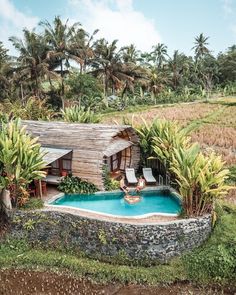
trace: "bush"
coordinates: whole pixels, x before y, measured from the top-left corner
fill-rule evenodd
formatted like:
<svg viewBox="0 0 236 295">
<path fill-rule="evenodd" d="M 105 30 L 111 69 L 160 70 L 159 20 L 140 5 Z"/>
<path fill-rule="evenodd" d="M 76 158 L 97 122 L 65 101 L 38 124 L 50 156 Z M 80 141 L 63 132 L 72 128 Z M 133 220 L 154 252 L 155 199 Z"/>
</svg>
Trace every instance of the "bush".
<svg viewBox="0 0 236 295">
<path fill-rule="evenodd" d="M 2 106 L 3 112 L 9 114 L 13 115 L 14 117 L 18 117 L 24 120 L 49 120 L 53 117 L 54 113 L 55 112 L 51 109 L 49 107 L 46 100 L 42 100 L 34 96 L 33 96 L 28 99 L 26 103 L 24 104 L 19 100 L 12 102 L 9 100 L 5 100 Z"/>
<path fill-rule="evenodd" d="M 22 207 L 22 209 L 30 210 L 39 209 L 43 208 L 44 204 L 43 200 L 38 198 L 29 198 L 26 202 Z"/>
<path fill-rule="evenodd" d="M 228 208 L 226 212 L 224 207 L 223 215 L 219 217 L 212 235 L 206 244 L 192 253 L 184 256 L 183 261 L 190 279 L 191 280 L 199 282 L 212 282 L 210 281 L 219 282 L 236 280 L 236 235 L 235 237 L 236 229 L 236 210 L 233 208 Z"/>
<path fill-rule="evenodd" d="M 64 109 L 66 110 L 62 110 L 62 116 L 64 121 L 68 122 L 87 123 L 99 123 L 101 120 L 101 116 L 96 114 L 95 113 L 95 112 L 90 110 L 90 108 L 89 107 L 86 111 L 84 107 L 75 106 L 70 107 Z"/>
<path fill-rule="evenodd" d="M 95 185 L 89 182 L 85 181 L 84 182 L 81 178 L 72 176 L 68 176 L 64 178 L 60 184 L 59 183 L 58 189 L 67 194 L 76 194 L 74 193 L 81 194 L 92 194 L 99 190 L 98 189 Z"/>
<path fill-rule="evenodd" d="M 104 187 L 106 191 L 110 191 L 119 189 L 120 187 L 119 181 L 112 179 L 111 178 L 109 174 L 109 172 L 106 165 L 103 168 L 103 175 L 104 183 Z"/>
</svg>

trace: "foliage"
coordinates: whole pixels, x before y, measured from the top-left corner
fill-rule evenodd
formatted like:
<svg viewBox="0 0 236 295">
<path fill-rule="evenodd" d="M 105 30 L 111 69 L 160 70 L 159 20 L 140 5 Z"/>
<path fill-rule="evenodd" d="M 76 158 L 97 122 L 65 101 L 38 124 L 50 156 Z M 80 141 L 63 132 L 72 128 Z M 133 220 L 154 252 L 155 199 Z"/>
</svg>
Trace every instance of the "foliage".
<svg viewBox="0 0 236 295">
<path fill-rule="evenodd" d="M 1 107 L 3 112 L 9 114 L 13 115 L 12 116 L 21 118 L 23 120 L 47 120 L 51 119 L 54 114 L 53 110 L 49 108 L 46 101 L 33 96 L 28 99 L 25 103 L 23 103 L 19 100 L 17 100 L 12 102 L 9 100 L 5 100 Z"/>
<path fill-rule="evenodd" d="M 84 107 L 75 106 L 73 106 L 71 107 L 61 111 L 63 118 L 63 120 L 69 122 L 88 123 L 99 123 L 101 119 L 101 117 L 102 116 L 95 114 L 95 112 L 91 110 L 90 109 L 89 107 L 86 111 Z"/>
<path fill-rule="evenodd" d="M 95 78 L 90 74 L 82 74 L 75 71 L 75 72 L 71 73 L 68 78 L 65 82 L 65 84 L 68 88 L 67 93 L 67 97 L 75 101 L 79 101 L 80 105 L 86 107 L 86 108 L 90 107 L 91 108 L 95 106 L 89 104 L 87 104 L 89 103 L 81 98 L 86 97 L 101 97 L 102 95 L 102 90 L 100 84 L 99 84 L 97 79 Z"/>
<path fill-rule="evenodd" d="M 171 161 L 171 170 L 174 174 L 179 185 L 179 190 L 180 194 L 183 199 L 183 207 L 187 216 L 198 216 L 203 214 L 212 212 L 214 201 L 218 198 L 226 196 L 229 188 L 225 183 L 229 170 L 223 168 L 224 164 L 221 160 L 221 157 L 217 156 L 213 153 L 208 156 L 204 156 L 200 151 L 199 145 L 193 143 L 188 149 L 179 148 L 174 150 Z"/>
<path fill-rule="evenodd" d="M 146 268 L 144 267 L 138 267 L 105 263 L 90 259 L 81 257 L 64 252 L 36 249 L 30 247 L 25 241 L 13 240 L 9 239 L 4 243 L 0 243 L 0 266 L 3 267 L 10 267 L 8 266 L 31 268 L 37 266 L 45 270 L 49 269 L 53 270 L 56 269 L 67 270 L 78 276 L 85 276 L 102 283 L 111 282 L 119 282 L 124 284 L 130 282 L 142 284 L 146 284 L 169 283 L 177 281 L 181 281 L 187 279 L 185 272 L 179 259 L 173 261 L 169 264 L 159 265 Z"/>
<path fill-rule="evenodd" d="M 106 165 L 104 165 L 103 168 L 103 179 L 104 187 L 106 191 L 110 191 L 119 189 L 120 187 L 119 181 L 115 180 L 110 177 L 108 169 Z"/>
<path fill-rule="evenodd" d="M 187 147 L 189 142 L 189 138 L 185 137 L 184 133 L 180 131 L 180 127 L 176 123 L 164 120 L 155 120 L 149 124 L 143 118 L 143 125 L 136 128 L 136 130 L 140 138 L 141 154 L 142 158 L 142 162 L 146 165 L 146 160 L 151 157 L 158 157 L 161 161 L 165 162 L 165 166 L 170 167 L 171 158 L 174 149 L 180 147 Z"/>
<path fill-rule="evenodd" d="M 23 205 L 29 197 L 27 190 L 27 185 L 34 179 L 39 179 L 45 176 L 45 172 L 41 170 L 46 167 L 43 158 L 43 154 L 40 150 L 40 144 L 37 143 L 37 138 L 32 139 L 26 132 L 24 127 L 22 128 L 20 119 L 16 119 L 11 121 L 7 124 L 3 122 L 0 134 L 0 161 L 1 167 L 0 186 L 1 188 L 10 190 L 12 200 L 14 205 Z"/>
<path fill-rule="evenodd" d="M 207 243 L 200 248 L 185 256 L 183 260 L 185 266 L 188 273 L 189 279 L 196 282 L 202 282 L 206 283 L 212 280 L 215 282 L 221 283 L 226 280 L 235 282 L 236 278 L 236 240 L 235 236 L 236 228 L 236 210 L 227 206 L 224 210 L 218 208 L 218 219 L 213 233 Z"/>
<path fill-rule="evenodd" d="M 200 152 L 200 147 L 196 144 L 191 144 L 189 138 L 180 129 L 175 123 L 161 120 L 155 120 L 152 124 L 148 125 L 144 120 L 144 123 L 137 131 L 140 137 L 141 152 L 144 160 L 148 157 L 158 158 L 164 165 L 171 175 L 171 176 L 178 185 L 178 189 L 183 200 L 183 205 L 184 213 L 188 216 L 198 216 L 212 211 L 215 199 L 226 195 L 229 188 L 225 183 L 229 171 L 223 167 L 224 164 L 219 156 L 217 156 L 213 153 L 207 156 Z"/>
<path fill-rule="evenodd" d="M 39 198 L 29 198 L 24 204 L 22 207 L 22 209 L 28 210 L 41 209 L 43 208 L 44 204 L 43 200 Z"/>
<path fill-rule="evenodd" d="M 229 178 L 229 182 L 232 183 L 236 185 L 236 165 L 231 167 L 230 166 L 229 171 L 230 171 Z"/>
<path fill-rule="evenodd" d="M 97 187 L 93 184 L 89 182 L 85 181 L 78 177 L 70 176 L 66 176 L 61 182 L 58 187 L 58 189 L 67 194 L 76 194 L 74 193 L 81 194 L 92 194 L 97 191 L 98 191 Z"/>
</svg>

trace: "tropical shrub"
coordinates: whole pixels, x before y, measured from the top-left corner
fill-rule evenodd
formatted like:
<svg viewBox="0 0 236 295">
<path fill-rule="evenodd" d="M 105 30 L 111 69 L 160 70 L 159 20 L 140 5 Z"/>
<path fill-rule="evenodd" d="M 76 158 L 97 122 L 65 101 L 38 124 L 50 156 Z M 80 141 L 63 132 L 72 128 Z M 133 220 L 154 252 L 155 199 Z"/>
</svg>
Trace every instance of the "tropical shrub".
<svg viewBox="0 0 236 295">
<path fill-rule="evenodd" d="M 97 79 L 90 74 L 81 74 L 77 72 L 74 72 L 69 75 L 68 79 L 65 80 L 65 84 L 67 88 L 67 92 L 66 94 L 67 98 L 78 102 L 80 106 L 86 107 L 86 108 L 90 107 L 91 109 L 95 107 L 96 107 L 97 103 L 98 103 L 98 99 L 93 99 L 96 98 L 102 98 L 102 87 Z M 100 104 L 102 99 L 99 99 Z"/>
<path fill-rule="evenodd" d="M 143 124 L 141 127 L 135 128 L 140 138 L 141 156 L 142 163 L 145 165 L 148 158 L 157 156 L 161 160 L 168 166 L 171 160 L 172 155 L 174 148 L 183 147 L 187 147 L 189 143 L 189 138 L 185 136 L 176 122 L 172 122 L 164 120 L 155 120 L 149 125 L 143 118 Z"/>
<path fill-rule="evenodd" d="M 120 188 L 120 184 L 119 181 L 116 180 L 111 178 L 109 174 L 109 172 L 106 165 L 104 165 L 103 168 L 103 181 L 105 190 L 108 191 L 116 190 Z"/>
<path fill-rule="evenodd" d="M 38 198 L 30 198 L 23 204 L 22 209 L 29 210 L 39 209 L 43 208 L 44 204 L 44 201 L 42 199 Z"/>
<path fill-rule="evenodd" d="M 144 122 L 142 127 L 137 129 L 140 139 L 141 149 L 143 157 L 151 157 L 159 159 L 164 165 L 169 173 L 173 181 L 177 183 L 180 194 L 182 196 L 184 213 L 188 216 L 196 216 L 211 212 L 212 211 L 215 199 L 216 199 L 227 194 L 229 187 L 225 184 L 229 171 L 224 168 L 224 164 L 219 156 L 217 156 L 213 153 L 207 156 L 200 151 L 199 145 L 195 144 L 191 144 L 189 139 L 185 134 L 176 124 L 160 120 L 155 120 L 152 125 L 148 125 Z"/>
<path fill-rule="evenodd" d="M 188 149 L 179 148 L 174 150 L 172 156 L 170 169 L 174 174 L 179 187 L 179 191 L 183 199 L 183 206 L 185 213 L 189 216 L 198 216 L 203 214 L 212 212 L 215 199 L 219 198 L 226 195 L 229 188 L 225 183 L 229 171 L 224 168 L 224 164 L 221 160 L 221 157 L 212 153 L 208 156 L 204 156 L 202 152 L 200 152 L 200 148 L 198 144 L 192 144 Z"/>
<path fill-rule="evenodd" d="M 0 167 L 1 171 L 0 182 L 0 188 L 9 190 L 13 204 L 15 206 L 24 204 L 27 200 L 29 196 L 27 189 L 27 185 L 34 179 L 39 179 L 45 176 L 45 172 L 41 171 L 46 167 L 43 158 L 44 154 L 40 150 L 40 145 L 37 141 L 37 138 L 32 139 L 26 132 L 24 127 L 22 128 L 20 119 L 10 120 L 10 123 L 2 123 L 0 134 Z"/>
<path fill-rule="evenodd" d="M 98 188 L 93 184 L 89 182 L 85 181 L 78 177 L 70 176 L 66 176 L 59 185 L 58 188 L 58 189 L 67 194 L 76 194 L 74 193 L 81 194 L 92 194 L 97 191 L 98 191 Z"/>
<path fill-rule="evenodd" d="M 69 122 L 88 123 L 99 123 L 101 120 L 101 116 L 96 114 L 95 113 L 95 112 L 90 110 L 90 108 L 89 107 L 86 111 L 84 107 L 75 106 L 71 106 L 73 107 L 64 108 L 66 109 L 61 111 L 62 115 L 64 121 Z"/>
<path fill-rule="evenodd" d="M 4 102 L 1 107 L 2 107 L 2 111 L 5 113 L 10 114 L 15 117 L 18 117 L 24 120 L 49 120 L 54 116 L 54 112 L 47 104 L 46 100 L 43 100 L 36 97 L 30 97 L 27 101 L 27 102 L 23 104 L 20 100 L 15 100 L 17 101 L 12 102 L 9 100 L 4 101 Z"/>
<path fill-rule="evenodd" d="M 229 178 L 229 182 L 232 183 L 236 185 L 236 165 L 231 167 L 230 166 L 229 171 L 230 171 Z"/>
<path fill-rule="evenodd" d="M 223 283 L 224 281 L 235 282 L 236 278 L 236 239 L 235 235 L 236 229 L 236 208 L 226 206 L 222 208 L 217 208 L 217 213 L 218 217 L 215 227 L 211 236 L 207 243 L 198 249 L 194 250 L 192 253 L 188 254 L 183 257 L 184 266 L 188 274 L 190 280 L 197 282 L 213 282 Z"/>
</svg>

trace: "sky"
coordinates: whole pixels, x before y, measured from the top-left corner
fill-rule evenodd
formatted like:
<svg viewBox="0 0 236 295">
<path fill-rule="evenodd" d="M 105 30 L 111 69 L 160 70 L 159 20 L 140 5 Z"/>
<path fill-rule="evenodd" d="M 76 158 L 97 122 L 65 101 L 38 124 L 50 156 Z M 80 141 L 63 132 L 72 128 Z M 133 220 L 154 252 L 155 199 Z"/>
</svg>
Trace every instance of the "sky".
<svg viewBox="0 0 236 295">
<path fill-rule="evenodd" d="M 54 17 L 58 15 L 64 20 L 69 19 L 70 23 L 80 22 L 85 30 L 91 34 L 95 29 L 99 29 L 98 38 L 104 37 L 110 42 L 115 39 L 119 40 L 118 46 L 135 44 L 136 48 L 143 51 L 150 51 L 153 45 L 160 43 L 164 43 L 168 48 L 168 52 L 171 56 L 176 49 L 188 55 L 193 55 L 194 38 L 201 33 L 209 37 L 209 48 L 215 56 L 221 51 L 225 51 L 229 47 L 236 43 L 236 0 L 0 0 L 0 39 L 10 51 L 10 54 L 17 54 L 12 45 L 7 39 L 11 36 L 22 37 L 22 28 L 32 29 L 36 27 L 40 20 L 46 20 L 52 22 Z"/>
</svg>

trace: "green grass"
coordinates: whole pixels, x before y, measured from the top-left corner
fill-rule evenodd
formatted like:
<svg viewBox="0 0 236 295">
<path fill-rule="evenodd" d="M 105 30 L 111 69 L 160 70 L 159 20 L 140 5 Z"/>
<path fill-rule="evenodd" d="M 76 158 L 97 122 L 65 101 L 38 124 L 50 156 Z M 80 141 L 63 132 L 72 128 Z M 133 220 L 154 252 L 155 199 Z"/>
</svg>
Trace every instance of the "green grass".
<svg viewBox="0 0 236 295">
<path fill-rule="evenodd" d="M 183 257 L 183 261 L 189 280 L 196 282 L 208 283 L 211 282 L 223 283 L 227 281 L 236 284 L 236 206 L 223 204 L 217 208 L 217 213 L 219 217 L 213 233 L 208 241 L 202 247 Z"/>
<path fill-rule="evenodd" d="M 46 270 L 53 270 L 68 271 L 77 276 L 82 277 L 88 276 L 95 281 L 105 283 L 113 281 L 117 281 L 123 283 L 131 282 L 134 283 L 145 283 L 149 284 L 166 283 L 171 283 L 175 281 L 181 281 L 186 279 L 186 276 L 184 272 L 183 265 L 179 259 L 173 261 L 168 265 L 160 265 L 148 268 L 142 267 L 133 267 L 122 265 L 114 265 L 106 263 L 102 263 L 98 261 L 86 258 L 79 258 L 75 256 L 57 251 L 48 251 L 37 249 L 33 249 L 28 246 L 26 242 L 22 241 L 8 241 L 0 246 L 0 268 L 20 268 L 35 269 L 35 267 Z"/>
<path fill-rule="evenodd" d="M 21 209 L 26 210 L 30 210 L 39 209 L 43 208 L 44 204 L 43 200 L 38 198 L 29 198 L 25 204 L 23 205 Z"/>
</svg>

